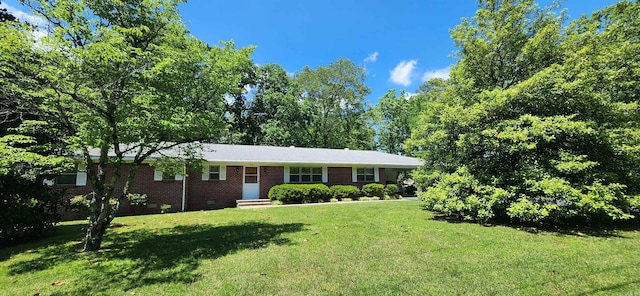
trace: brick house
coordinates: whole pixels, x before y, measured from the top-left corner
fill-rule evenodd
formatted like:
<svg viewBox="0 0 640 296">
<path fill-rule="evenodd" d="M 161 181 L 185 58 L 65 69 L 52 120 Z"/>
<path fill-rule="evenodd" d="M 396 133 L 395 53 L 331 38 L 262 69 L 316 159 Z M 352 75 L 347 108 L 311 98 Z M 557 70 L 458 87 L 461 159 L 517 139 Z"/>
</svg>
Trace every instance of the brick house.
<svg viewBox="0 0 640 296">
<path fill-rule="evenodd" d="M 236 200 L 266 198 L 271 186 L 286 183 L 322 183 L 329 186 L 338 184 L 360 186 L 370 183 L 395 183 L 399 172 L 415 169 L 423 163 L 415 158 L 374 151 L 367 151 L 343 149 L 330 149 L 216 144 L 202 144 L 203 171 L 199 172 L 187 170 L 186 176 L 179 175 L 168 176 L 150 166 L 156 159 L 151 159 L 140 167 L 130 192 L 147 194 L 149 199 L 147 206 L 142 212 L 158 212 L 161 204 L 170 204 L 173 211 L 216 209 L 236 206 Z M 89 194 L 92 190 L 83 167 L 79 167 L 77 171 L 61 174 L 56 179 L 56 187 L 67 189 L 69 195 Z M 129 214 L 141 211 L 128 204 L 123 204 L 119 214 Z"/>
</svg>

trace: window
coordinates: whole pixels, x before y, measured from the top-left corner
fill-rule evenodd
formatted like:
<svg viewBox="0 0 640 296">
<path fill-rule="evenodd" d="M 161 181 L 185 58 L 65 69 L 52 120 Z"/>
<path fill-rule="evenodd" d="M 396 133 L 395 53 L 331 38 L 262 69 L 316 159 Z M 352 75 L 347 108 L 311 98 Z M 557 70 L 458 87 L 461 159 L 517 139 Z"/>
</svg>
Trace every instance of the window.
<svg viewBox="0 0 640 296">
<path fill-rule="evenodd" d="M 357 172 L 356 174 L 357 178 L 357 182 L 374 182 L 375 179 L 374 168 L 357 168 Z"/>
<path fill-rule="evenodd" d="M 311 183 L 322 182 L 322 167 L 290 167 L 290 183 Z"/>
<path fill-rule="evenodd" d="M 56 176 L 55 183 L 58 185 L 76 185 L 77 177 L 77 169 L 74 168 L 72 171 L 69 171 L 61 173 Z"/>
<path fill-rule="evenodd" d="M 258 183 L 258 168 L 256 167 L 245 167 L 245 182 L 243 183 Z"/>
<path fill-rule="evenodd" d="M 220 166 L 209 166 L 209 180 L 220 180 Z"/>
<path fill-rule="evenodd" d="M 164 173 L 162 173 L 162 180 L 176 180 L 175 175 L 171 175 Z"/>
</svg>

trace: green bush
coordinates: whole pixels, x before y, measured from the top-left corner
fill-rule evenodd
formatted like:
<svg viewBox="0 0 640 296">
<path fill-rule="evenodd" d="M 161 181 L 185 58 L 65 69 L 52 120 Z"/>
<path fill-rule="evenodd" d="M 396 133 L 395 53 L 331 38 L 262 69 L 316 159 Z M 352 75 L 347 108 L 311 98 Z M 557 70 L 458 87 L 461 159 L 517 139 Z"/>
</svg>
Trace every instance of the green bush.
<svg viewBox="0 0 640 296">
<path fill-rule="evenodd" d="M 170 211 L 172 207 L 170 204 L 162 204 L 160 208 L 161 209 L 161 213 L 166 213 Z"/>
<path fill-rule="evenodd" d="M 511 197 L 509 193 L 503 189 L 482 185 L 464 168 L 462 168 L 451 174 L 444 174 L 440 176 L 440 180 L 419 194 L 421 200 L 425 201 L 427 209 L 442 213 L 447 216 L 455 217 L 461 219 L 468 220 L 485 221 L 495 216 L 494 207 L 497 202 L 505 200 Z"/>
<path fill-rule="evenodd" d="M 323 184 L 283 184 L 274 186 L 269 190 L 268 197 L 272 200 L 277 200 L 286 203 L 300 203 L 315 202 L 321 199 L 324 201 L 329 200 L 330 194 L 329 188 Z"/>
<path fill-rule="evenodd" d="M 344 198 L 342 199 L 341 200 L 341 201 L 345 202 L 349 202 L 354 200 L 350 198 Z"/>
<path fill-rule="evenodd" d="M 372 199 L 369 197 L 361 197 L 357 200 L 360 201 L 369 201 Z"/>
<path fill-rule="evenodd" d="M 127 199 L 128 198 L 132 206 L 146 206 L 146 205 L 148 201 L 148 196 L 145 194 L 134 193 L 130 193 L 128 194 L 127 195 Z"/>
<path fill-rule="evenodd" d="M 391 198 L 395 198 L 398 194 L 398 186 L 395 184 L 388 184 L 384 187 L 385 193 L 385 194 L 391 197 Z"/>
<path fill-rule="evenodd" d="M 338 202 L 338 199 L 336 198 L 331 198 L 330 201 L 331 202 L 333 203 Z"/>
<path fill-rule="evenodd" d="M 333 198 L 340 199 L 347 198 L 356 199 L 361 196 L 362 193 L 358 187 L 351 185 L 334 185 L 330 187 L 330 193 Z"/>
<path fill-rule="evenodd" d="M 61 217 L 59 211 L 63 206 L 62 193 L 42 184 L 42 182 L 27 180 L 23 178 L 11 175 L 2 175 L 0 178 L 0 245 L 20 242 L 39 237 L 54 228 L 55 224 L 59 222 Z"/>
<path fill-rule="evenodd" d="M 383 184 L 375 183 L 370 183 L 372 184 L 367 184 L 362 186 L 362 192 L 365 196 L 369 197 L 378 196 L 384 196 L 385 192 L 385 188 Z"/>
</svg>

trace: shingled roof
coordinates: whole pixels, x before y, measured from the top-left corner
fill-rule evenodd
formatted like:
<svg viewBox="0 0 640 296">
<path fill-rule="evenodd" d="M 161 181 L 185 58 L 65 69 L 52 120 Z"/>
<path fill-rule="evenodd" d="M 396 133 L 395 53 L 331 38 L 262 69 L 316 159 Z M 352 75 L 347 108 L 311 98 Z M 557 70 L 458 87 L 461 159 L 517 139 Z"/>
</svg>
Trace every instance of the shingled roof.
<svg viewBox="0 0 640 296">
<path fill-rule="evenodd" d="M 342 165 L 370 165 L 391 168 L 405 168 L 409 169 L 416 168 L 424 163 L 416 158 L 374 151 L 339 149 L 307 148 L 297 147 L 256 146 L 242 145 L 210 144 L 203 144 L 203 158 L 212 162 L 224 162 L 252 163 L 259 164 L 263 163 L 274 164 L 313 164 Z"/>
<path fill-rule="evenodd" d="M 202 148 L 202 158 L 210 162 L 233 164 L 272 165 L 305 164 L 322 164 L 332 166 L 373 166 L 389 168 L 414 169 L 424 163 L 416 158 L 375 151 L 340 149 L 335 149 L 292 147 L 263 146 L 216 144 L 201 144 Z M 161 155 L 181 155 L 181 146 L 162 151 Z M 98 150 L 92 149 L 89 154 L 98 156 Z M 152 156 L 151 159 L 162 156 L 158 154 Z M 121 149 L 126 150 L 126 145 L 123 145 Z M 113 151 L 108 154 L 113 155 Z"/>
</svg>

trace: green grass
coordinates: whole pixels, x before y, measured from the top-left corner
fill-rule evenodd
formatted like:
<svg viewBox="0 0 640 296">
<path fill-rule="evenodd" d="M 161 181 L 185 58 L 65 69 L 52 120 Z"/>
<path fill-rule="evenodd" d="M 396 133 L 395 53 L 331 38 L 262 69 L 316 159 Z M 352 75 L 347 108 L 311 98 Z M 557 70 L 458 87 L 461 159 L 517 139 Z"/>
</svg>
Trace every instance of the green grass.
<svg viewBox="0 0 640 296">
<path fill-rule="evenodd" d="M 174 294 L 219 295 L 424 295 L 458 294 L 529 295 L 637 294 L 640 289 L 640 234 L 635 229 L 562 232 L 527 231 L 503 226 L 490 227 L 474 224 L 454 223 L 433 219 L 433 213 L 421 210 L 421 203 L 416 201 L 392 201 L 244 210 L 232 209 L 214 211 L 116 218 L 116 225 L 107 231 L 102 251 L 92 253 L 80 253 L 84 221 L 63 223 L 56 235 L 37 242 L 0 249 L 0 295 L 81 295 L 94 294 L 117 295 L 170 295 Z"/>
</svg>

